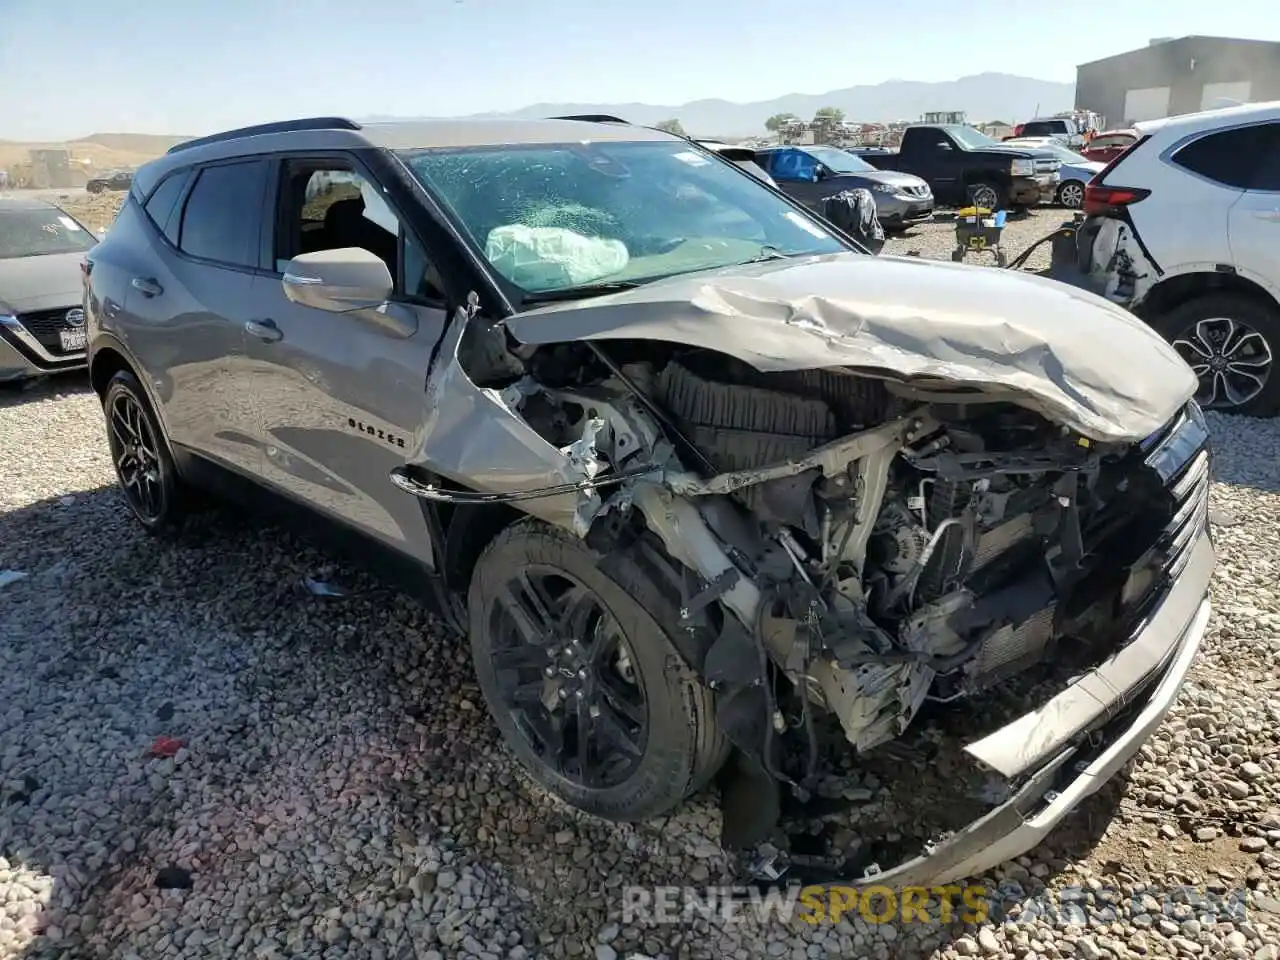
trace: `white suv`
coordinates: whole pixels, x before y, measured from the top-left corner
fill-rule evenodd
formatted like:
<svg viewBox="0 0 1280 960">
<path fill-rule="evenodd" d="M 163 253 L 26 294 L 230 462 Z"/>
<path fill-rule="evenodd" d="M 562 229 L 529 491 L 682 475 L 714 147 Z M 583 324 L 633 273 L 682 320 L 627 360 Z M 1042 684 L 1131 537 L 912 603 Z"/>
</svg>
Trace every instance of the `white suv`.
<svg viewBox="0 0 1280 960">
<path fill-rule="evenodd" d="M 1137 124 L 1139 140 L 1090 181 L 1085 198 L 1086 221 L 1077 234 L 1077 257 L 1090 288 L 1134 311 L 1170 340 L 1199 376 L 1201 405 L 1257 416 L 1280 414 L 1280 374 L 1273 361 L 1280 356 L 1280 101 L 1204 112 Z"/>
</svg>

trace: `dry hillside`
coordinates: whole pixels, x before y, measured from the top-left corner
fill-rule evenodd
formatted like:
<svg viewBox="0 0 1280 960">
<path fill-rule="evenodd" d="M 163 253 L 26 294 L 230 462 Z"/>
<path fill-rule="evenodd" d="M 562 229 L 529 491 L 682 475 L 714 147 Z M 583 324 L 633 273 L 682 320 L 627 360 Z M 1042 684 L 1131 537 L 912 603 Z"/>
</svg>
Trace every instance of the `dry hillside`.
<svg viewBox="0 0 1280 960">
<path fill-rule="evenodd" d="M 137 134 L 103 133 L 74 140 L 54 142 L 27 142 L 0 140 L 0 170 L 26 163 L 29 159 L 29 151 L 33 149 L 67 149 L 74 160 L 90 160 L 94 171 L 105 171 L 120 168 L 132 168 L 161 155 L 174 144 L 190 137 Z"/>
</svg>

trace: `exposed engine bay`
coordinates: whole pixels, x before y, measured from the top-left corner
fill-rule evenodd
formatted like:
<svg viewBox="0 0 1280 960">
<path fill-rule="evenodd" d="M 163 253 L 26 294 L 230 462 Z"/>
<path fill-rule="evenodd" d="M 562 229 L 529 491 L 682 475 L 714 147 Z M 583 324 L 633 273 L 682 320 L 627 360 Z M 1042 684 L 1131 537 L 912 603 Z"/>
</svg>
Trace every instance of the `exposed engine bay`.
<svg viewBox="0 0 1280 960">
<path fill-rule="evenodd" d="M 475 320 L 443 347 L 458 359 L 446 382 L 469 389 L 472 407 L 503 416 L 474 421 L 473 443 L 496 451 L 523 429 L 541 437 L 547 484 L 537 485 L 528 466 L 517 476 L 490 475 L 480 494 L 572 530 L 604 552 L 640 535 L 655 536 L 686 573 L 680 653 L 719 696 L 719 719 L 732 743 L 772 779 L 804 797 L 815 773 L 815 750 L 797 761 L 782 748 L 783 735 L 812 738 L 813 710 L 834 714 L 849 744 L 862 754 L 903 735 L 926 702 L 969 698 L 1045 659 L 1063 644 L 1082 648 L 1117 635 L 1117 624 L 1135 621 L 1159 586 L 1158 572 L 1180 545 L 1161 538 L 1183 506 L 1138 443 L 1100 443 L 1048 420 L 1010 394 L 844 369 L 765 373 L 720 352 L 660 342 L 618 340 L 535 346 L 517 345 L 500 326 Z M 403 487 L 422 497 L 449 500 L 450 491 L 402 477 Z M 442 460 L 425 465 L 446 483 L 475 481 Z M 459 423 L 466 409 L 441 413 Z"/>
</svg>

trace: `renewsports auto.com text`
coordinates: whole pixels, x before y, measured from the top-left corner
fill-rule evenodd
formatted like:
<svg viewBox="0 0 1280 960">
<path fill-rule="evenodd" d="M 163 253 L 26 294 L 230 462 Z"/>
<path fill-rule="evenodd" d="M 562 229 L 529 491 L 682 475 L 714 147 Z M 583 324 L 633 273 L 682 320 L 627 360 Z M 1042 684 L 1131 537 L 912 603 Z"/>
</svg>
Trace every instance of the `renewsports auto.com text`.
<svg viewBox="0 0 1280 960">
<path fill-rule="evenodd" d="M 819 885 L 763 890 L 748 886 L 688 887 L 672 886 L 623 888 L 622 922 L 642 921 L 659 924 L 677 924 L 700 918 L 731 922 L 748 920 L 787 923 L 796 920 L 815 925 L 858 919 L 874 924 L 943 923 L 1032 922 L 1086 926 L 1116 921 L 1123 914 L 1186 912 L 1188 905 L 1196 916 L 1225 920 L 1245 920 L 1244 891 L 1213 893 L 1194 887 L 1177 887 L 1162 891 L 1149 887 L 1140 895 L 1115 890 L 1091 891 L 1095 904 L 1087 913 L 1083 908 L 1084 892 L 1076 887 L 1066 887 L 1029 897 L 1021 888 L 990 888 L 980 885 L 953 885 L 896 889 L 875 884 L 859 887 L 840 885 Z"/>
</svg>

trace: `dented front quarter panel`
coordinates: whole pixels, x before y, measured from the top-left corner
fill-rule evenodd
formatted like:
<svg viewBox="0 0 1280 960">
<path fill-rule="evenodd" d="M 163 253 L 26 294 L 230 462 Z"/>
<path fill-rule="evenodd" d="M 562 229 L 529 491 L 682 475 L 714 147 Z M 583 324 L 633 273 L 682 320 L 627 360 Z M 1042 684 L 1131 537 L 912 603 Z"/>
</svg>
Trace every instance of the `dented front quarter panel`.
<svg viewBox="0 0 1280 960">
<path fill-rule="evenodd" d="M 459 345 L 470 321 L 461 309 L 451 322 L 427 381 L 423 445 L 408 463 L 411 467 L 449 479 L 470 489 L 499 494 L 517 494 L 544 487 L 581 482 L 592 475 L 583 465 L 581 449 L 559 450 L 527 424 L 497 390 L 476 386 L 459 361 Z M 589 488 L 520 502 L 520 507 L 526 513 L 584 536 L 602 504 L 598 492 Z"/>
<path fill-rule="evenodd" d="M 657 281 L 618 294 L 539 308 L 505 321 L 514 338 L 527 344 L 620 338 L 671 342 L 729 354 L 763 371 L 850 367 L 904 381 L 1013 392 L 1028 407 L 1097 441 L 1135 441 L 1158 429 L 1196 390 L 1195 376 L 1174 350 L 1137 318 L 1101 298 L 1071 286 L 1016 272 L 898 258 L 837 254 L 747 265 Z"/>
</svg>

